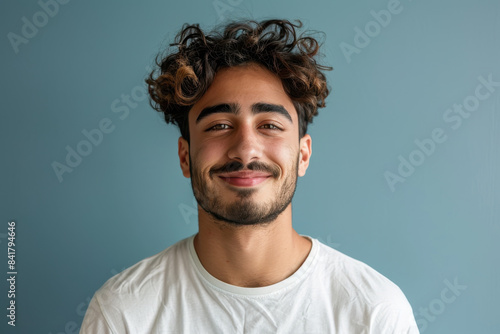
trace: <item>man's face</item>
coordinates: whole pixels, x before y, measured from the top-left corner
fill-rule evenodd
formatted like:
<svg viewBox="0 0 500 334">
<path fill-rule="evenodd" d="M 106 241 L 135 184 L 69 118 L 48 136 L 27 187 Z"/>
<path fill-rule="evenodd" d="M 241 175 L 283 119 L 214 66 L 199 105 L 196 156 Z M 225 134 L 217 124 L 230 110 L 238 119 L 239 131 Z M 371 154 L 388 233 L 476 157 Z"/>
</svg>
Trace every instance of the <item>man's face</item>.
<svg viewBox="0 0 500 334">
<path fill-rule="evenodd" d="M 217 219 L 236 225 L 252 225 L 269 223 L 278 217 L 290 204 L 296 187 L 297 177 L 305 174 L 311 152 L 311 138 L 306 134 L 299 142 L 298 116 L 291 100 L 285 92 L 280 79 L 267 70 L 254 64 L 220 70 L 205 95 L 192 108 L 189 113 L 190 145 L 183 138 L 179 138 L 179 155 L 184 176 L 192 178 L 192 188 L 198 203 L 205 211 Z"/>
</svg>

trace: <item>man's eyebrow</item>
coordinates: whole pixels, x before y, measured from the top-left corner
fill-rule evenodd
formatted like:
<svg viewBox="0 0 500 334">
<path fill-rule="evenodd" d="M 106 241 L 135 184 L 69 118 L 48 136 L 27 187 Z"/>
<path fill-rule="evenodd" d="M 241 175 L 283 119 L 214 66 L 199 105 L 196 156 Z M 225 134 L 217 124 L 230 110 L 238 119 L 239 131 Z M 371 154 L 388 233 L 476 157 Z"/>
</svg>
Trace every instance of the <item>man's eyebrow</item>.
<svg viewBox="0 0 500 334">
<path fill-rule="evenodd" d="M 198 123 L 204 118 L 212 114 L 217 113 L 227 113 L 238 114 L 240 109 L 238 105 L 233 103 L 222 103 L 224 104 L 219 104 L 205 108 L 201 111 L 196 120 L 196 123 Z"/>
<path fill-rule="evenodd" d="M 204 118 L 212 114 L 217 113 L 229 113 L 237 115 L 240 111 L 240 106 L 235 103 L 224 103 L 204 108 L 200 113 L 196 119 L 196 123 L 198 123 Z M 267 112 L 275 112 L 280 114 L 284 116 L 292 123 L 293 123 L 292 119 L 288 111 L 281 105 L 274 104 L 268 103 L 256 103 L 252 105 L 252 113 L 255 114 Z"/>
<path fill-rule="evenodd" d="M 292 119 L 288 111 L 281 105 L 272 104 L 268 103 L 257 103 L 253 105 L 252 106 L 252 112 L 255 114 L 265 112 L 276 112 L 283 115 L 284 116 L 292 123 L 293 123 Z"/>
</svg>

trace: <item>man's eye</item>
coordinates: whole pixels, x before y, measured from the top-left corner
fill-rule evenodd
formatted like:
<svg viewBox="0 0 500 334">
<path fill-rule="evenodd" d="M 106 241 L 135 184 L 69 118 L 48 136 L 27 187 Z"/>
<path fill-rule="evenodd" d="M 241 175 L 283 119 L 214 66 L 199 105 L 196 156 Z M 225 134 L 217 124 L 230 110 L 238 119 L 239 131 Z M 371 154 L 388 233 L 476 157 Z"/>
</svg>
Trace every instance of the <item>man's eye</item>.
<svg viewBox="0 0 500 334">
<path fill-rule="evenodd" d="M 280 128 L 273 124 L 265 124 L 261 126 L 261 128 L 275 130 L 281 130 Z"/>
<path fill-rule="evenodd" d="M 231 127 L 227 124 L 217 124 L 207 129 L 206 131 L 212 131 L 225 130 L 230 128 Z"/>
</svg>

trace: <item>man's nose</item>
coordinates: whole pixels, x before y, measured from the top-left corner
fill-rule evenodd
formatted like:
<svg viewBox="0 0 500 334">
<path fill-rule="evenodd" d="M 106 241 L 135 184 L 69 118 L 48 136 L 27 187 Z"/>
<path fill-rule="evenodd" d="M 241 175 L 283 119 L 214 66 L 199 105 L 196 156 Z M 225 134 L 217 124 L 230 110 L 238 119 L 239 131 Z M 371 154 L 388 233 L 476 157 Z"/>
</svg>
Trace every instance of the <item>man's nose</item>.
<svg viewBox="0 0 500 334">
<path fill-rule="evenodd" d="M 255 160 L 260 160 L 262 156 L 263 145 L 256 129 L 252 125 L 248 124 L 244 124 L 239 126 L 230 139 L 231 140 L 230 147 L 228 151 L 228 157 L 232 160 L 236 160 L 240 162 L 245 166 L 249 163 Z"/>
</svg>

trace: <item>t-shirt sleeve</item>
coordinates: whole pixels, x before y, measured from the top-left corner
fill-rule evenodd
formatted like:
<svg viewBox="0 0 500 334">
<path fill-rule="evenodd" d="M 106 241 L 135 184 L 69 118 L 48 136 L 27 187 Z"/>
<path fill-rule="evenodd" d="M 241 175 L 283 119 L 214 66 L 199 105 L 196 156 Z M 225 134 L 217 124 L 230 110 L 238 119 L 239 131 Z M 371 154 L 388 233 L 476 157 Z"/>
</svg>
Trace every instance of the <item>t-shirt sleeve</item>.
<svg viewBox="0 0 500 334">
<path fill-rule="evenodd" d="M 95 294 L 90 302 L 81 326 L 79 334 L 116 334 L 110 327 L 106 318 L 103 312 L 100 304 L 97 297 L 97 294 Z"/>
<path fill-rule="evenodd" d="M 372 315 L 372 321 L 374 329 L 369 333 L 399 334 L 419 334 L 419 332 L 411 307 L 405 297 L 397 302 L 379 304 L 375 309 Z"/>
</svg>

